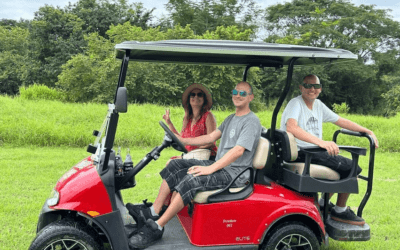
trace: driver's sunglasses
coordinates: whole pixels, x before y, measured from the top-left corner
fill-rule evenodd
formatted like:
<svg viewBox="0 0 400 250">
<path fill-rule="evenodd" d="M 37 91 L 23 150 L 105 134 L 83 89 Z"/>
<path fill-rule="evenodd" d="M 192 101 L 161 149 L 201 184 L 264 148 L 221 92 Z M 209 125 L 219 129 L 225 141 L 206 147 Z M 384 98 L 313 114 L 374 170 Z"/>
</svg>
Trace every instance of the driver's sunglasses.
<svg viewBox="0 0 400 250">
<path fill-rule="evenodd" d="M 197 93 L 190 93 L 190 95 L 189 96 L 193 98 L 197 95 L 199 98 L 205 97 L 203 96 L 205 95 L 201 92 Z"/>
<path fill-rule="evenodd" d="M 247 93 L 247 92 L 242 90 L 242 91 L 239 92 L 235 89 L 232 90 L 232 95 L 235 96 L 239 93 L 239 94 L 241 97 L 245 97 L 249 94 L 250 96 L 251 93 Z"/>
<path fill-rule="evenodd" d="M 302 83 L 302 86 L 307 89 L 312 89 L 310 88 L 314 87 L 314 89 L 320 89 L 322 86 L 322 84 L 310 84 Z"/>
</svg>

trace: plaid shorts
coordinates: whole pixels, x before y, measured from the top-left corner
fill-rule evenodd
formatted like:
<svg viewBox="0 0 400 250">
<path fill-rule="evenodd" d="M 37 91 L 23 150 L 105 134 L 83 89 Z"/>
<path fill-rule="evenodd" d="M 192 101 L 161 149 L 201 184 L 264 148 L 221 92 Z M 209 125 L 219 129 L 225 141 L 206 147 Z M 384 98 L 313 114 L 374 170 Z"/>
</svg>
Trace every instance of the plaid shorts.
<svg viewBox="0 0 400 250">
<path fill-rule="evenodd" d="M 219 189 L 226 187 L 232 180 L 232 178 L 226 170 L 222 169 L 210 175 L 200 176 L 195 177 L 191 174 L 187 174 L 187 172 L 190 167 L 198 165 L 203 166 L 208 166 L 214 163 L 214 161 L 208 160 L 201 160 L 191 159 L 187 160 L 181 159 L 175 159 L 170 162 L 160 173 L 161 177 L 166 181 L 171 191 L 175 191 L 179 193 L 183 200 L 184 206 L 191 202 L 194 198 L 196 192 L 201 191 L 205 191 Z"/>
</svg>

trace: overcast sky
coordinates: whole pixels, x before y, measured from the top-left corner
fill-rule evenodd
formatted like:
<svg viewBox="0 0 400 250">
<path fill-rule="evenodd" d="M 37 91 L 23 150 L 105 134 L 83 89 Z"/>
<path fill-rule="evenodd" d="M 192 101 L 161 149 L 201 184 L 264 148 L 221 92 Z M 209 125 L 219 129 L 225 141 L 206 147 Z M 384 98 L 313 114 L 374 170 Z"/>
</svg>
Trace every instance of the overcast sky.
<svg viewBox="0 0 400 250">
<path fill-rule="evenodd" d="M 6 18 L 7 19 L 12 19 L 19 20 L 20 18 L 27 19 L 33 19 L 34 13 L 38 9 L 46 4 L 50 5 L 63 7 L 67 5 L 69 2 L 74 3 L 78 0 L 0 0 L 0 19 Z M 400 4 L 399 0 L 351 0 L 354 4 L 358 5 L 363 4 L 375 4 L 379 8 L 388 9 L 392 9 L 391 15 L 392 15 L 394 20 L 400 21 Z M 154 11 L 155 16 L 161 16 L 162 13 L 166 14 L 165 5 L 169 0 L 128 0 L 128 2 L 143 2 L 146 9 L 156 8 L 155 13 Z M 285 0 L 255 0 L 262 8 L 266 8 L 267 6 L 286 2 Z"/>
</svg>

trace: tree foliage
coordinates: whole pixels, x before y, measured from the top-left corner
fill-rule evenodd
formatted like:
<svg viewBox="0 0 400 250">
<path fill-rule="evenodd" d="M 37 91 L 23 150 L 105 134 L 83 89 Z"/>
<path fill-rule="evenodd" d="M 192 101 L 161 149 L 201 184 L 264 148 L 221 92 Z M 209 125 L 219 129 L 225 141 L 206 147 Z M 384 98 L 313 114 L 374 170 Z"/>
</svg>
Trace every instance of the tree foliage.
<svg viewBox="0 0 400 250">
<path fill-rule="evenodd" d="M 101 36 L 105 36 L 111 25 L 122 24 L 128 22 L 132 25 L 140 27 L 143 29 L 150 27 L 150 23 L 153 17 L 152 13 L 155 9 L 149 10 L 144 9 L 142 3 L 136 3 L 130 4 L 125 0 L 80 0 L 74 4 L 69 3 L 69 4 L 66 8 L 67 12 L 75 15 L 80 18 L 83 22 L 82 28 L 86 34 L 96 32 Z"/>
<path fill-rule="evenodd" d="M 180 25 L 184 27 L 189 24 L 190 24 L 195 34 L 201 35 L 208 31 L 213 31 L 217 29 L 217 27 L 237 26 L 241 30 L 249 29 L 254 30 L 259 27 L 256 22 L 261 13 L 261 11 L 257 5 L 253 0 L 202 0 L 198 1 L 192 0 L 169 0 L 166 6 L 172 20 L 172 25 Z"/>
<path fill-rule="evenodd" d="M 312 1 L 298 0 L 294 0 L 284 5 L 280 4 L 269 7 L 266 14 L 268 37 L 266 41 L 282 42 L 319 47 L 331 47 L 345 49 L 357 54 L 366 62 L 372 59 L 372 55 L 376 50 L 384 51 L 395 48 L 399 45 L 400 39 L 400 32 L 399 23 L 391 19 L 387 10 L 377 9 L 372 5 L 364 5 L 356 6 L 349 1 L 345 0 L 318 0 Z"/>
<path fill-rule="evenodd" d="M 124 24 L 113 26 L 107 33 L 110 39 L 106 39 L 94 33 L 87 37 L 88 45 L 87 55 L 79 55 L 75 56 L 63 66 L 63 71 L 56 85 L 67 91 L 69 100 L 83 102 L 93 100 L 103 102 L 110 102 L 113 98 L 114 90 L 117 79 L 120 66 L 120 62 L 115 60 L 114 45 L 126 40 L 151 41 L 174 39 L 189 39 L 193 38 L 200 39 L 234 39 L 249 40 L 252 30 L 246 30 L 241 32 L 238 27 L 233 26 L 227 27 L 218 27 L 214 32 L 207 32 L 202 36 L 195 35 L 189 24 L 185 27 L 177 26 L 162 32 L 159 28 L 151 28 L 144 30 L 140 27 L 132 26 L 128 21 Z M 125 84 L 129 92 L 129 101 L 139 103 L 149 103 L 181 105 L 181 95 L 188 85 L 194 82 L 206 84 L 212 90 L 215 105 L 221 107 L 231 107 L 230 91 L 242 78 L 242 68 L 234 67 L 220 67 L 200 66 L 130 62 L 128 73 Z"/>
<path fill-rule="evenodd" d="M 329 105 L 345 102 L 349 105 L 352 112 L 378 114 L 382 112 L 382 93 L 389 91 L 388 85 L 382 85 L 381 76 L 387 74 L 386 65 L 390 65 L 393 70 L 399 75 L 399 71 L 393 67 L 397 59 L 393 56 L 389 58 L 384 57 L 391 51 L 395 55 L 399 55 L 400 31 L 399 23 L 391 19 L 388 10 L 377 9 L 372 5 L 363 5 L 357 6 L 346 0 L 316 0 L 312 1 L 300 0 L 294 0 L 288 3 L 275 5 L 266 9 L 266 30 L 268 34 L 267 42 L 273 42 L 322 47 L 346 49 L 358 55 L 360 60 L 351 63 L 334 65 L 329 65 L 323 68 L 311 68 L 302 75 L 313 73 L 322 76 L 321 81 L 324 85 L 322 99 Z M 391 85 L 397 85 L 394 81 Z M 265 91 L 270 90 L 266 87 Z"/>
<path fill-rule="evenodd" d="M 25 19 L 22 19 L 22 17 L 19 21 L 11 19 L 6 19 L 4 18 L 0 20 L 0 26 L 3 27 L 11 29 L 11 28 L 16 27 L 24 28 L 28 28 L 30 21 Z"/>
<path fill-rule="evenodd" d="M 33 72 L 31 78 L 38 82 L 46 85 L 52 88 L 57 80 L 57 76 L 61 73 L 61 66 L 72 57 L 70 56 L 83 52 L 85 44 L 83 38 L 82 26 L 84 22 L 75 15 L 69 13 L 58 7 L 57 8 L 47 5 L 40 8 L 35 14 L 35 16 L 30 26 L 30 56 L 34 59 L 39 62 L 39 72 Z"/>
<path fill-rule="evenodd" d="M 382 94 L 385 99 L 385 115 L 387 116 L 391 116 L 395 115 L 400 112 L 400 85 L 397 85 L 392 88 L 386 93 Z"/>
<path fill-rule="evenodd" d="M 18 25 L 14 25 L 10 26 L 0 26 L 0 93 L 3 93 L 11 95 L 17 94 L 20 86 L 25 82 L 29 81 L 28 75 L 29 71 L 35 68 L 35 62 L 30 59 L 28 55 L 28 48 L 29 44 L 28 41 L 29 31 L 26 29 L 18 27 Z"/>
<path fill-rule="evenodd" d="M 299 95 L 298 86 L 305 75 L 312 73 L 319 76 L 324 88 L 319 97 L 329 106 L 345 103 L 351 112 L 379 115 L 395 115 L 398 111 L 400 76 L 400 25 L 390 17 L 389 10 L 378 9 L 372 5 L 354 5 L 348 0 L 296 0 L 267 7 L 264 14 L 254 0 L 169 0 L 166 6 L 169 14 L 154 22 L 153 9 L 147 11 L 141 3 L 130 3 L 126 0 L 80 0 L 63 8 L 45 5 L 36 12 L 33 20 L 0 19 L 0 93 L 18 94 L 19 87 L 40 84 L 61 89 L 67 94 L 66 101 L 81 102 L 111 102 L 121 63 L 115 60 L 114 45 L 126 40 L 153 41 L 169 39 L 210 39 L 250 41 L 256 39 L 260 30 L 269 42 L 346 49 L 358 55 L 358 60 L 342 64 L 315 65 L 295 68 L 293 78 L 293 87 L 288 98 Z M 189 84 L 196 82 L 207 84 L 214 94 L 214 102 L 217 107 L 227 107 L 231 105 L 230 92 L 233 87 L 242 77 L 242 67 L 216 67 L 130 62 L 126 84 L 130 93 L 130 102 L 180 105 L 180 96 Z M 257 96 L 261 96 L 272 106 L 279 96 L 286 79 L 286 68 L 280 69 L 250 70 L 249 81 L 254 85 Z M 260 107 L 261 99 L 257 99 L 254 105 Z M 264 22 L 259 21 L 263 14 Z"/>
</svg>

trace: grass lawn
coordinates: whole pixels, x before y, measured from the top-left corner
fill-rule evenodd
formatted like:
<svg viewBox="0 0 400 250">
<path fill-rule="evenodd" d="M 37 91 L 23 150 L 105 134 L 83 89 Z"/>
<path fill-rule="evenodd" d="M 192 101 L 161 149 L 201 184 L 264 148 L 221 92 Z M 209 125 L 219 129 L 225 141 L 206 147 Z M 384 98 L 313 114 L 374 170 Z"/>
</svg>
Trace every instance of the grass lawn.
<svg viewBox="0 0 400 250">
<path fill-rule="evenodd" d="M 35 236 L 36 225 L 39 212 L 45 200 L 61 175 L 83 158 L 89 155 L 84 148 L 42 147 L 14 147 L 3 145 L 0 155 L 2 166 L 2 173 L 0 177 L 0 250 L 27 249 Z M 372 195 L 364 210 L 363 216 L 371 228 L 371 240 L 367 242 L 340 242 L 330 239 L 330 243 L 329 250 L 350 249 L 400 249 L 399 224 L 400 214 L 397 210 L 400 196 L 397 191 L 400 187 L 400 173 L 396 167 L 400 158 L 400 153 L 378 153 L 376 157 L 374 186 Z M 123 191 L 124 202 L 139 202 L 146 198 L 153 201 L 157 194 L 161 180 L 158 173 L 170 156 L 178 154 L 173 149 L 165 149 L 159 160 L 148 165 L 136 178 L 137 184 L 135 188 Z M 350 196 L 349 205 L 353 208 L 357 207 L 366 189 L 366 182 L 360 180 L 360 194 Z M 152 148 L 131 148 L 131 156 L 136 164 Z M 361 164 L 364 168 L 364 175 L 367 168 L 367 157 L 361 157 Z"/>
</svg>

